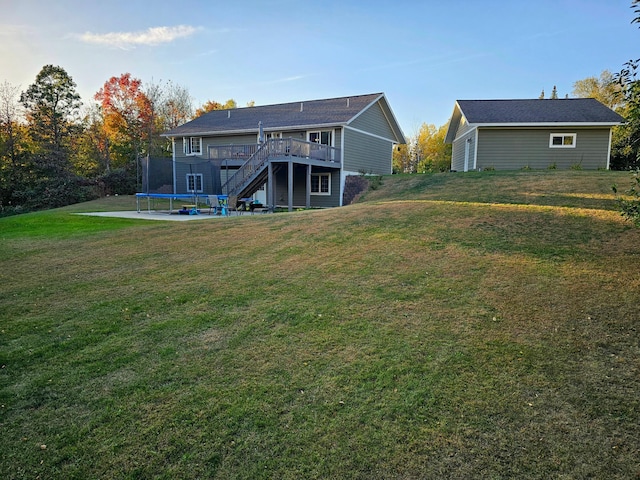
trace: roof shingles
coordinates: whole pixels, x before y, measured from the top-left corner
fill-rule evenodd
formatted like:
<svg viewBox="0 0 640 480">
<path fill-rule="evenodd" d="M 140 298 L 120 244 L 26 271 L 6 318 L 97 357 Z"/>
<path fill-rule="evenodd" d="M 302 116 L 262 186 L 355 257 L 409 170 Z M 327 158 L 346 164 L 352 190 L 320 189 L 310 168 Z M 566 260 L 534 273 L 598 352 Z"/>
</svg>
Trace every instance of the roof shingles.
<svg viewBox="0 0 640 480">
<path fill-rule="evenodd" d="M 462 112 L 470 124 L 492 124 L 569 123 L 619 123 L 625 121 L 622 117 L 595 99 L 589 98 L 576 98 L 572 99 L 548 99 L 542 100 L 538 99 L 510 100 L 458 100 L 457 102 Z"/>
<path fill-rule="evenodd" d="M 221 134 L 231 132 L 258 132 L 258 122 L 261 122 L 265 130 L 272 130 L 290 128 L 301 128 L 325 125 L 345 125 L 368 106 L 382 96 L 382 92 L 366 95 L 297 102 L 214 111 L 210 112 L 167 132 L 162 135 L 167 137 L 212 134 Z"/>
</svg>

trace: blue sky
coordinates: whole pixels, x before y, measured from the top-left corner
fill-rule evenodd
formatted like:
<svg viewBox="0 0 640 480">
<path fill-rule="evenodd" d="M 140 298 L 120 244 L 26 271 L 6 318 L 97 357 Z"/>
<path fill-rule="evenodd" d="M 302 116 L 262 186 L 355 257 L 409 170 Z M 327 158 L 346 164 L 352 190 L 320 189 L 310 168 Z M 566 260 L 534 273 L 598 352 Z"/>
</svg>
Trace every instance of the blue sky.
<svg viewBox="0 0 640 480">
<path fill-rule="evenodd" d="M 422 123 L 445 124 L 457 99 L 537 98 L 543 88 L 548 96 L 555 84 L 561 97 L 572 92 L 574 81 L 599 74 L 602 70 L 619 71 L 625 61 L 640 57 L 640 28 L 632 24 L 631 0 L 447 0 L 357 0 L 325 0 L 318 2 L 295 0 L 164 1 L 160 0 L 98 2 L 90 0 L 0 0 L 0 83 L 6 81 L 25 90 L 45 64 L 61 65 L 72 77 L 86 104 L 109 78 L 128 72 L 145 82 L 172 82 L 189 89 L 196 107 L 211 99 L 222 102 L 233 97 L 240 107 L 253 100 L 258 105 L 380 92 L 385 93 L 405 134 L 414 135 Z"/>
</svg>

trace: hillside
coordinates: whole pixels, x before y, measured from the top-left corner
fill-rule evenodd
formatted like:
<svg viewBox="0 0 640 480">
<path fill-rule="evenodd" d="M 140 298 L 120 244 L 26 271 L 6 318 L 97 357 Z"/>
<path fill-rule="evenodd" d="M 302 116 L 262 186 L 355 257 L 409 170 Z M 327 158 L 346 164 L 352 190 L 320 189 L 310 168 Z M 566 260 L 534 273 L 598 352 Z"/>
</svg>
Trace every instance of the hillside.
<svg viewBox="0 0 640 480">
<path fill-rule="evenodd" d="M 132 198 L 118 197 L 57 210 L 0 219 L 0 364 L 1 478 L 404 478 L 633 478 L 640 474 L 640 336 L 638 330 L 640 232 L 619 217 L 610 187 L 615 182 L 623 188 L 631 182 L 628 172 L 546 172 L 390 176 L 353 206 L 335 209 L 188 222 L 156 222 L 77 216 L 71 212 L 133 208 Z"/>
</svg>

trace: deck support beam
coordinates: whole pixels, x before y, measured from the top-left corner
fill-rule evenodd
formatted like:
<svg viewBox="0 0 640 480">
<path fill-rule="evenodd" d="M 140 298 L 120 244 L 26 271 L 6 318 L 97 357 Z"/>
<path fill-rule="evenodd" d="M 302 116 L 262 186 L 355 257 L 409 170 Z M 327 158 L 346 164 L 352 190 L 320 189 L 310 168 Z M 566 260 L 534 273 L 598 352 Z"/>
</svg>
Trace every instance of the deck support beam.
<svg viewBox="0 0 640 480">
<path fill-rule="evenodd" d="M 289 159 L 288 164 L 288 211 L 291 212 L 293 211 L 293 195 L 294 173 L 294 168 L 293 161 Z"/>
<path fill-rule="evenodd" d="M 306 207 L 308 210 L 311 206 L 311 175 L 312 167 L 311 165 L 307 165 L 306 186 Z"/>
<path fill-rule="evenodd" d="M 267 192 L 267 204 L 269 209 L 275 212 L 275 185 L 273 167 L 273 163 L 268 161 L 268 167 Z"/>
</svg>

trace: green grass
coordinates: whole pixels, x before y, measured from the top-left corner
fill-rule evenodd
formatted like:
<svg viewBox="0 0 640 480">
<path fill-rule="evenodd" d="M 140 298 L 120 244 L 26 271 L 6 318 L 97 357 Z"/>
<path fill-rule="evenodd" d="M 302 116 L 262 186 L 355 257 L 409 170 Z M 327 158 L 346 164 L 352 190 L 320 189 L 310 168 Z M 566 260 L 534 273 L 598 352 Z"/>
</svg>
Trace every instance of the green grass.
<svg viewBox="0 0 640 480">
<path fill-rule="evenodd" d="M 640 338 L 638 330 L 640 230 L 631 228 L 616 210 L 610 184 L 625 185 L 628 173 L 547 171 L 386 177 L 361 203 L 340 209 L 238 217 L 208 222 L 154 222 L 71 215 L 73 211 L 131 209 L 135 200 L 121 197 L 52 211 L 0 219 L 0 443 L 1 478 L 364 478 L 640 478 Z"/>
</svg>

